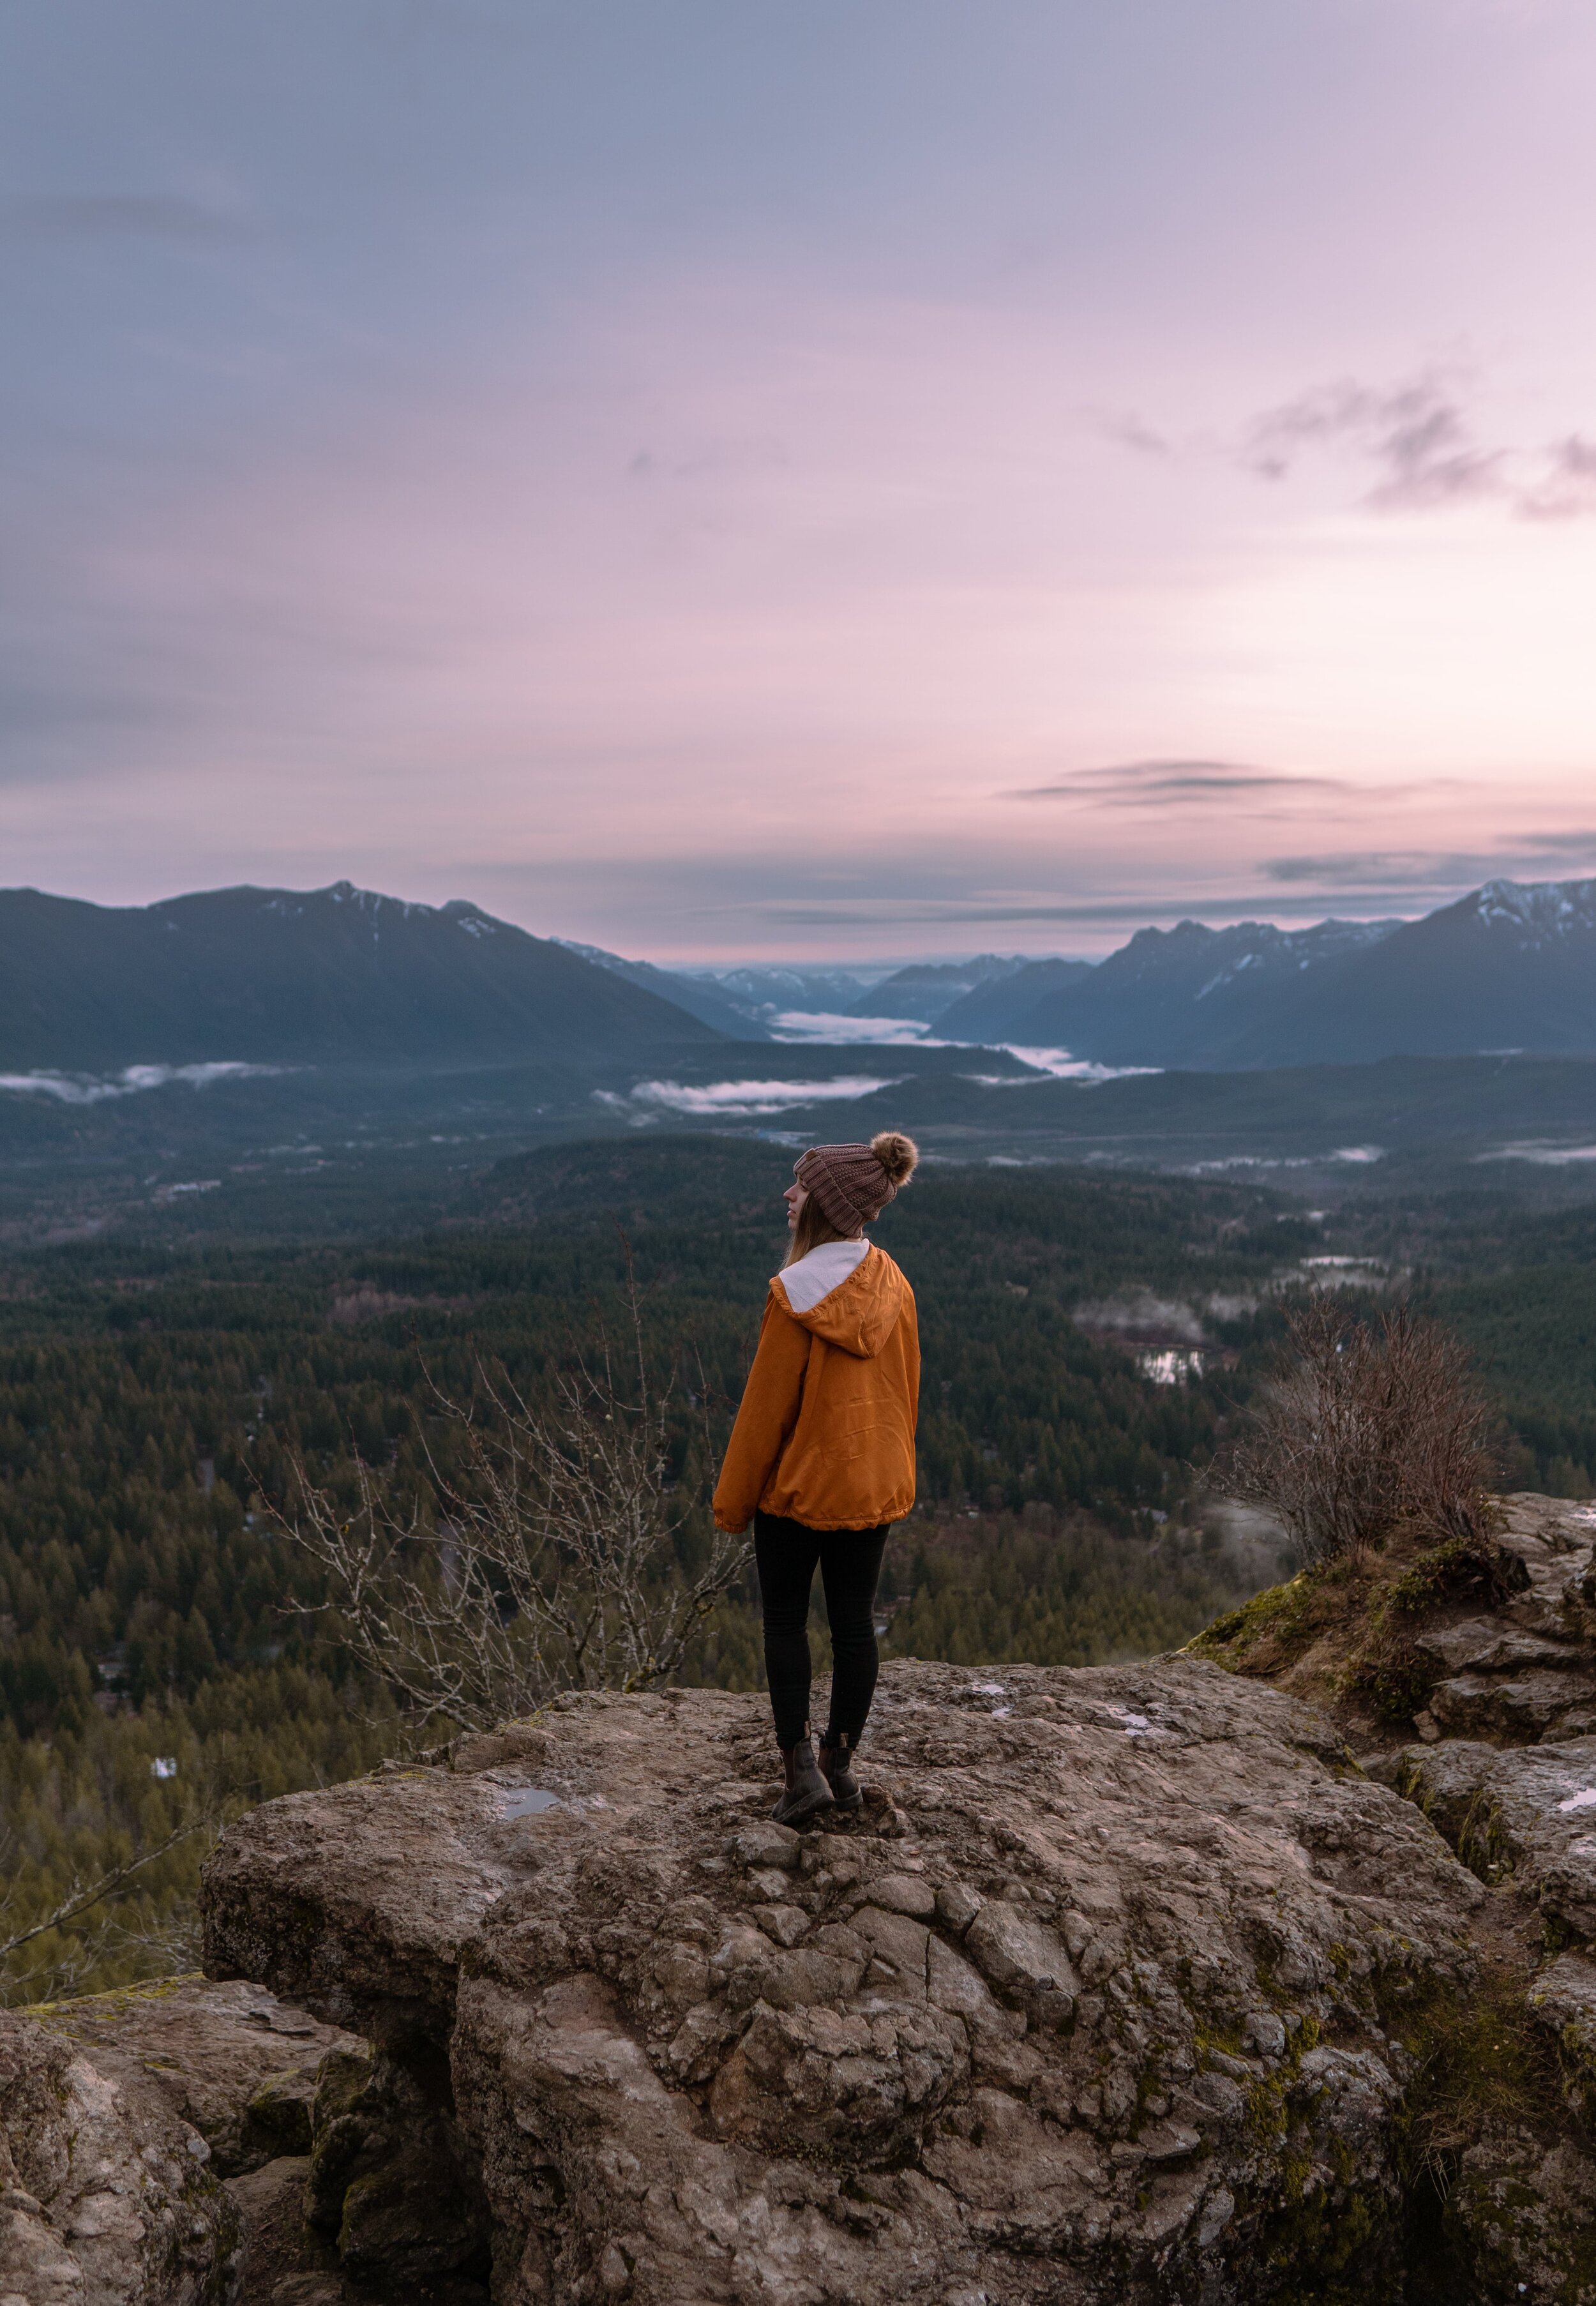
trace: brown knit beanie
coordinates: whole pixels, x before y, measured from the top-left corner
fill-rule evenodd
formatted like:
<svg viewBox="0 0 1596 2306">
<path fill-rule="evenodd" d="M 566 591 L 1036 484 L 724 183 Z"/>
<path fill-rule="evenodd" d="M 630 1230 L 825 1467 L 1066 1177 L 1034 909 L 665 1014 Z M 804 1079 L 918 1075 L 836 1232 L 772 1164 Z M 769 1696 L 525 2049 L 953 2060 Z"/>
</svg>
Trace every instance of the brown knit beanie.
<svg viewBox="0 0 1596 2306">
<path fill-rule="evenodd" d="M 913 1173 L 918 1158 L 917 1147 L 901 1132 L 883 1132 L 867 1143 L 850 1143 L 812 1147 L 794 1164 L 794 1178 L 814 1197 L 830 1223 L 847 1237 L 857 1238 Z"/>
</svg>

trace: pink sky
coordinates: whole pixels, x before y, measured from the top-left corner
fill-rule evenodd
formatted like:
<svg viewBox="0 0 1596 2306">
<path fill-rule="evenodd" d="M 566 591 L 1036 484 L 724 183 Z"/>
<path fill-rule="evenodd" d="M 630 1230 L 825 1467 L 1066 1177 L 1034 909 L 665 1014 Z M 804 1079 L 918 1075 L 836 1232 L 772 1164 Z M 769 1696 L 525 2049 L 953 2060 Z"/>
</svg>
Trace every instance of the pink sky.
<svg viewBox="0 0 1596 2306">
<path fill-rule="evenodd" d="M 344 875 L 410 897 L 471 896 L 528 927 L 666 961 L 1103 950 L 1145 920 L 1415 912 L 1496 874 L 1534 879 L 1596 873 L 1596 312 L 1584 290 L 1595 176 L 1596 19 L 1580 6 L 1446 0 L 1262 0 L 1084 6 L 818 5 L 800 24 L 722 4 L 687 12 L 670 42 L 641 10 L 416 6 L 379 47 L 369 21 L 289 1 L 265 28 L 158 0 L 133 38 L 111 0 L 27 1 L 8 90 L 0 265 L 26 354 L 0 398 L 10 507 L 0 559 L 0 824 L 5 879 L 123 902 L 237 879 L 311 885 Z M 87 43 L 106 84 L 88 103 L 74 72 Z"/>
</svg>

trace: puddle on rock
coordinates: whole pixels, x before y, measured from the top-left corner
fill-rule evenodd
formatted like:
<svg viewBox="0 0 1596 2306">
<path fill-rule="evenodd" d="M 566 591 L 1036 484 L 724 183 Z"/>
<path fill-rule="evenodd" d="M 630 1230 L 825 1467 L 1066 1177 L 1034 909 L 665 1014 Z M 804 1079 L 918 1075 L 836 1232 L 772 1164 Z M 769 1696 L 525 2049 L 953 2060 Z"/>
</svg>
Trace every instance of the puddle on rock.
<svg viewBox="0 0 1596 2306">
<path fill-rule="evenodd" d="M 502 1821 L 508 1821 L 542 1813 L 562 1806 L 559 1796 L 541 1788 L 529 1787 L 507 1789 L 502 1794 L 497 1808 L 497 1815 Z"/>
</svg>

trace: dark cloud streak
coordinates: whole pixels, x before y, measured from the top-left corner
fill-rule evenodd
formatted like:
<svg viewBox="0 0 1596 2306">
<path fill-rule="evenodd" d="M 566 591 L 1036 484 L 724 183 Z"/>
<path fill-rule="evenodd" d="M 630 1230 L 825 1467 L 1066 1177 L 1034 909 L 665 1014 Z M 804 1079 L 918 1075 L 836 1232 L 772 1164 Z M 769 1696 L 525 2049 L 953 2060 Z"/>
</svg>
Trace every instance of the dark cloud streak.
<svg viewBox="0 0 1596 2306">
<path fill-rule="evenodd" d="M 1080 771 L 1055 782 L 1041 786 L 1010 790 L 1001 798 L 1021 800 L 1063 800 L 1099 808 L 1155 808 L 1214 802 L 1231 803 L 1239 796 L 1350 794 L 1358 790 L 1342 779 L 1273 772 L 1220 761 L 1174 760 L 1131 763 Z"/>
<path fill-rule="evenodd" d="M 252 236 L 240 221 L 211 205 L 183 195 L 100 193 L 15 197 L 0 201 L 0 241 L 16 243 L 61 243 L 134 240 L 191 243 L 237 242 Z"/>
<path fill-rule="evenodd" d="M 1451 887 L 1466 879 L 1491 877 L 1488 867 L 1472 871 L 1481 862 L 1422 852 L 1330 852 L 1265 859 L 1260 868 L 1270 880 L 1284 884 L 1310 883 L 1318 884 L 1406 887 L 1432 884 Z"/>
<path fill-rule="evenodd" d="M 1342 887 L 1448 890 L 1468 888 L 1494 877 L 1555 877 L 1573 859 L 1596 862 L 1596 828 L 1533 836 L 1482 851 L 1463 853 L 1418 850 L 1328 852 L 1264 859 L 1259 869 L 1270 879 L 1281 884 L 1310 883 L 1334 890 Z"/>
<path fill-rule="evenodd" d="M 1414 912 L 1430 910 L 1438 900 L 1430 889 L 1405 893 L 1379 887 L 1366 893 L 1337 891 L 1334 899 L 1319 893 L 1282 899 L 1266 892 L 1236 898 L 1182 898 L 1150 892 L 1146 896 L 1090 901 L 1002 905 L 994 903 L 917 910 L 893 908 L 886 924 L 892 927 L 980 928 L 1029 922 L 1105 926 L 1127 930 L 1190 919 L 1228 925 L 1285 916 L 1304 920 L 1322 919 L 1330 902 L 1380 909 L 1380 918 L 1389 918 L 1394 896 L 1410 895 Z M 882 924 L 880 905 L 869 912 L 823 907 L 773 907 L 759 909 L 761 919 L 781 927 L 863 928 Z"/>
</svg>

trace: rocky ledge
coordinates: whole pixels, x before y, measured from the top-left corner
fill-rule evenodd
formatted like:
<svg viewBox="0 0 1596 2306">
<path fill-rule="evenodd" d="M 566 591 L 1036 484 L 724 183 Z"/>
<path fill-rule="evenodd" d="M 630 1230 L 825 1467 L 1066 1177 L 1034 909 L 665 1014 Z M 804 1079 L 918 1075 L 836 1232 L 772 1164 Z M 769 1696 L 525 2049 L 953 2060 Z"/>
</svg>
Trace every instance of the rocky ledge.
<svg viewBox="0 0 1596 2306">
<path fill-rule="evenodd" d="M 1257 1598 L 1177 1659 L 1086 1672 L 890 1666 L 866 1749 L 867 1806 L 794 1834 L 770 1823 L 772 1749 L 764 1700 L 708 1692 L 575 1698 L 421 1765 L 262 1806 L 223 1838 L 205 1883 L 208 1976 L 0 2018 L 0 2306 L 1596 2306 L 1596 1510 L 1520 1497 L 1486 1544 L 1428 1546 L 1419 1533 Z"/>
<path fill-rule="evenodd" d="M 1523 1493 L 1496 1499 L 1488 1539 L 1439 1542 L 1421 1530 L 1399 1533 L 1370 1555 L 1330 1564 L 1264 1593 L 1210 1627 L 1190 1649 L 1247 1677 L 1263 1678 L 1327 1711 L 1361 1755 L 1390 1751 L 1416 1734 L 1421 1743 L 1463 1738 L 1509 1744 L 1574 1740 L 1596 1732 L 1596 1507 Z"/>
<path fill-rule="evenodd" d="M 889 1667 L 871 1730 L 867 1808 L 798 1834 L 769 1823 L 771 1748 L 764 1700 L 702 1691 L 569 1699 L 536 1722 L 458 1742 L 447 1766 L 409 1768 L 262 1806 L 227 1833 L 207 1875 L 207 1969 L 259 1981 L 374 2046 L 327 2060 L 316 2108 L 309 2208 L 346 2269 L 390 2295 L 446 2275 L 503 2306 L 928 2302 L 943 2306 L 1296 2299 L 1596 2300 L 1582 2261 L 1591 2176 L 1577 2090 L 1554 2087 L 1532 2155 L 1515 2128 L 1474 2124 L 1469 2185 L 1445 2191 L 1456 2052 L 1494 1991 L 1480 1926 L 1493 1896 L 1412 1799 L 1363 1773 L 1325 1715 L 1288 1695 L 1193 1660 L 1120 1669 L 980 1673 L 921 1663 Z M 1536 2025 L 1553 2076 L 1561 2003 Z"/>
<path fill-rule="evenodd" d="M 246 2210 L 225 2182 L 309 2151 L 318 2074 L 329 2051 L 362 2046 L 258 1986 L 187 1977 L 0 2017 L 0 2306 L 226 2306 L 237 2294 L 246 2259 Z"/>
</svg>

